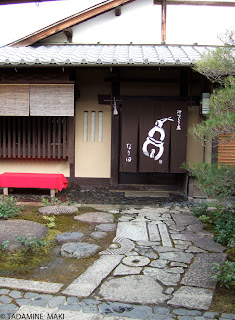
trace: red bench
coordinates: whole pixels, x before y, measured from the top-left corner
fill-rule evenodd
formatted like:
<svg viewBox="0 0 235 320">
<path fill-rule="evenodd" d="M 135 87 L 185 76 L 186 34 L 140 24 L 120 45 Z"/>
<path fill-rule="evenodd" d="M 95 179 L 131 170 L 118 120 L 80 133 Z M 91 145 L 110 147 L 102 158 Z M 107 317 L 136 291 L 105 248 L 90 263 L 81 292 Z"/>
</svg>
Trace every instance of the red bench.
<svg viewBox="0 0 235 320">
<path fill-rule="evenodd" d="M 50 189 L 50 193 L 53 198 L 56 192 L 61 191 L 62 189 L 67 187 L 68 183 L 67 179 L 65 178 L 63 174 L 55 174 L 33 173 L 14 173 L 6 172 L 0 175 L 0 185 L 3 189 L 4 195 L 8 195 L 8 188 L 37 188 Z"/>
</svg>

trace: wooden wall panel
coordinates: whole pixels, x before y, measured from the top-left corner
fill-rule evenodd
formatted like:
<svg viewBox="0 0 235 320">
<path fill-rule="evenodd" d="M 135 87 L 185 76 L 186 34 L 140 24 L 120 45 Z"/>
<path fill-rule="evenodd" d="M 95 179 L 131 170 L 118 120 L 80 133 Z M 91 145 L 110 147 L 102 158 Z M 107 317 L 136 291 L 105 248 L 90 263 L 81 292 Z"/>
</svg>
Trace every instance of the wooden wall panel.
<svg viewBox="0 0 235 320">
<path fill-rule="evenodd" d="M 233 165 L 234 167 L 235 163 L 235 137 L 234 137 L 230 140 L 229 141 L 229 136 L 220 135 L 218 141 L 218 163 L 220 164 Z M 222 142 L 226 141 L 225 142 L 225 143 Z"/>
</svg>

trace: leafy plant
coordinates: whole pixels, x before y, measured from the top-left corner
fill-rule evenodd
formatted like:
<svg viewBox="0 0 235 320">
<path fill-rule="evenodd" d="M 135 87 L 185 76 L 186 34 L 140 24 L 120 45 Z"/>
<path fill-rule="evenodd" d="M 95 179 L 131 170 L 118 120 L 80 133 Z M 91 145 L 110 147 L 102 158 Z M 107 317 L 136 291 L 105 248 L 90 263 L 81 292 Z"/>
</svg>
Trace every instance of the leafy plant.
<svg viewBox="0 0 235 320">
<path fill-rule="evenodd" d="M 13 197 L 10 197 L 0 196 L 0 219 L 6 219 L 11 218 L 18 215 L 21 210 L 22 210 L 22 206 L 17 206 L 17 199 Z"/>
<path fill-rule="evenodd" d="M 74 202 L 69 199 L 68 199 L 66 203 L 63 202 L 59 199 L 54 197 L 49 200 L 44 197 L 41 197 L 41 202 L 46 206 L 61 206 L 63 205 L 72 206 L 76 204 L 76 202 Z"/>
<path fill-rule="evenodd" d="M 43 219 L 48 221 L 49 222 L 45 225 L 49 228 L 53 228 L 57 225 L 55 223 L 56 217 L 54 216 L 48 216 L 44 215 L 43 218 Z"/>
<path fill-rule="evenodd" d="M 46 246 L 51 242 L 47 241 L 46 243 L 46 241 L 35 238 L 17 237 L 15 237 L 18 242 L 23 246 L 23 251 L 26 253 L 32 253 L 40 249 L 45 247 Z"/>
<path fill-rule="evenodd" d="M 0 252 L 4 251 L 8 245 L 9 241 L 8 240 L 6 241 L 2 241 L 4 242 L 0 243 Z"/>
<path fill-rule="evenodd" d="M 235 221 L 235 217 L 234 210 L 232 209 L 223 209 L 217 216 L 215 224 L 216 224 L 215 228 L 216 236 L 215 238 L 217 242 L 222 243 L 220 244 L 226 245 L 234 243 L 234 239 Z"/>
<path fill-rule="evenodd" d="M 199 220 L 204 223 L 212 223 L 213 222 L 210 217 L 205 215 L 200 215 L 202 216 L 198 217 L 198 221 Z"/>
<path fill-rule="evenodd" d="M 230 288 L 230 286 L 235 284 L 235 262 L 232 262 L 227 260 L 222 264 L 214 262 L 212 265 L 212 272 L 214 272 L 214 274 L 212 276 L 213 279 L 216 279 L 221 287 L 224 286 L 227 288 Z"/>
<path fill-rule="evenodd" d="M 200 216 L 204 214 L 205 216 L 208 207 L 207 204 L 199 204 L 198 206 L 194 207 L 191 208 L 191 209 L 195 216 L 199 217 Z"/>
<path fill-rule="evenodd" d="M 234 191 L 235 171 L 235 167 L 223 165 L 219 167 L 214 163 L 209 164 L 202 162 L 197 163 L 185 165 L 186 169 L 191 171 L 195 179 L 195 184 L 199 187 L 203 194 L 209 198 L 217 199 L 219 202 L 223 202 L 225 200 L 230 198 Z"/>
</svg>

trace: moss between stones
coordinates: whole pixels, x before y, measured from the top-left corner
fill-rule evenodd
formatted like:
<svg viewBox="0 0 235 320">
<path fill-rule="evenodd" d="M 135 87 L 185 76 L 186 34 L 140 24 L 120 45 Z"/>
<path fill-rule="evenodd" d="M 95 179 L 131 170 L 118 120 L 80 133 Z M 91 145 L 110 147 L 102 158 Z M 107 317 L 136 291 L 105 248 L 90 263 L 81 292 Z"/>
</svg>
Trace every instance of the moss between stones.
<svg viewBox="0 0 235 320">
<path fill-rule="evenodd" d="M 84 208 L 79 208 L 78 213 L 69 215 L 56 215 L 54 228 L 48 229 L 48 234 L 44 239 L 44 241 L 49 241 L 52 243 L 30 255 L 20 251 L 15 253 L 3 252 L 0 253 L 0 275 L 5 276 L 44 281 L 57 282 L 61 282 L 65 284 L 69 284 L 88 268 L 95 260 L 99 258 L 99 254 L 82 259 L 72 259 L 60 257 L 60 246 L 57 246 L 55 242 L 56 234 L 63 232 L 69 232 L 80 231 L 86 235 L 82 241 L 90 243 L 95 243 L 100 246 L 105 250 L 111 244 L 113 239 L 115 236 L 115 232 L 108 233 L 108 236 L 100 240 L 90 239 L 89 234 L 95 230 L 95 225 L 91 225 L 74 220 L 74 216 L 86 212 L 97 211 L 92 208 L 86 207 Z M 14 219 L 21 219 L 34 221 L 42 224 L 47 225 L 48 221 L 44 219 L 42 215 L 37 212 L 38 207 L 32 206 L 25 206 L 20 214 Z"/>
</svg>

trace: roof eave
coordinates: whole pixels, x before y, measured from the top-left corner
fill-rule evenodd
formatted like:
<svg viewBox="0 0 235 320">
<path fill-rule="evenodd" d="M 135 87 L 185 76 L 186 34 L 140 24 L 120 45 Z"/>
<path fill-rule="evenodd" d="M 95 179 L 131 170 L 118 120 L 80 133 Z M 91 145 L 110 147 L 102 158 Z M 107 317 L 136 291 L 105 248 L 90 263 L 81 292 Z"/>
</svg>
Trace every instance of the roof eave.
<svg viewBox="0 0 235 320">
<path fill-rule="evenodd" d="M 64 30 L 64 29 L 68 28 L 85 21 L 106 12 L 111 10 L 119 6 L 135 1 L 136 0 L 107 0 L 103 2 L 64 19 L 57 22 L 35 32 L 25 37 L 15 41 L 9 44 L 9 46 L 19 47 L 20 46 L 28 46 Z"/>
</svg>

